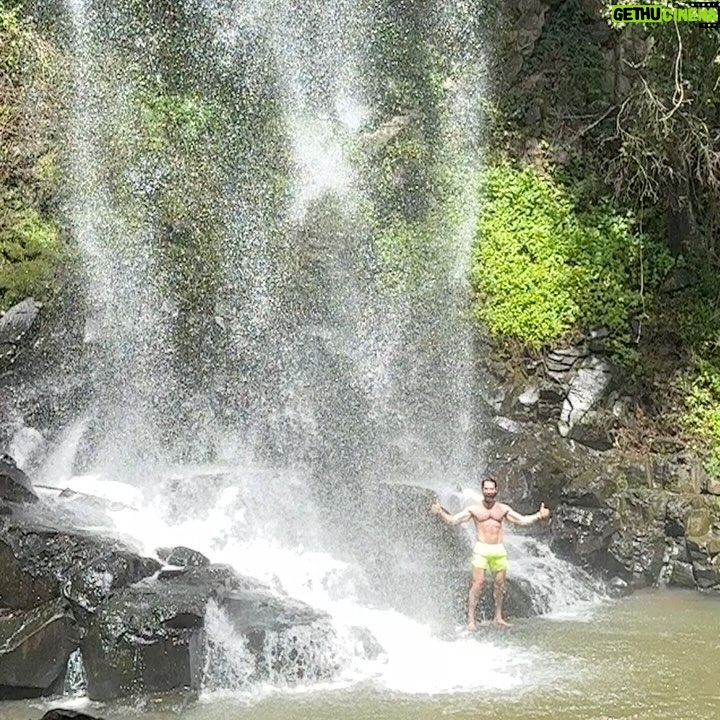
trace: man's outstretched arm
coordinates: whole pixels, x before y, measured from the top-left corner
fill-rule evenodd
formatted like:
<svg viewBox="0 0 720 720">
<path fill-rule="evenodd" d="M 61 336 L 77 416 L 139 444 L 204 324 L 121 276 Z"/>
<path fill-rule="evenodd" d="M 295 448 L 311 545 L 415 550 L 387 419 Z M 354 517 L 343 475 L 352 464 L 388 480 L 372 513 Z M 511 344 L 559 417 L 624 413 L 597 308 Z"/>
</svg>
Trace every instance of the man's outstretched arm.
<svg viewBox="0 0 720 720">
<path fill-rule="evenodd" d="M 456 514 L 452 515 L 448 512 L 436 501 L 431 505 L 431 512 L 437 515 L 445 522 L 451 525 L 456 525 L 461 524 L 470 520 L 472 516 L 471 512 L 467 509 Z"/>
<path fill-rule="evenodd" d="M 509 521 L 519 525 L 529 525 L 541 520 L 547 519 L 550 515 L 549 509 L 545 507 L 544 503 L 542 503 L 538 512 L 530 515 L 522 515 L 509 508 L 506 516 Z"/>
</svg>

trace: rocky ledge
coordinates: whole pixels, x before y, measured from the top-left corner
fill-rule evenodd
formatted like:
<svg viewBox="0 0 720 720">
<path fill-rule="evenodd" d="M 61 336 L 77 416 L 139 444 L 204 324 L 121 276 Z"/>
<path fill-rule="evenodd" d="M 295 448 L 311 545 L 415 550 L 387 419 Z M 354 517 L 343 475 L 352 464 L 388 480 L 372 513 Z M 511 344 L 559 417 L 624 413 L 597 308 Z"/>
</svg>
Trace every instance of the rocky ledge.
<svg viewBox="0 0 720 720">
<path fill-rule="evenodd" d="M 616 439 L 624 431 L 632 431 L 634 399 L 630 382 L 621 369 L 611 364 L 603 344 L 606 333 L 596 327 L 574 347 L 546 350 L 540 359 L 527 362 L 523 372 L 517 373 L 517 365 L 488 360 L 489 381 L 483 398 L 486 413 L 492 418 L 484 432 L 488 470 L 500 478 L 502 491 L 515 503 L 530 510 L 543 500 L 553 508 L 551 544 L 556 552 L 627 589 L 664 584 L 720 593 L 720 480 L 708 476 L 699 457 L 673 438 L 656 439 L 640 451 L 622 450 Z M 492 351 L 486 348 L 486 358 L 493 358 Z"/>
<path fill-rule="evenodd" d="M 330 678 L 337 668 L 332 641 L 334 633 L 327 616 L 225 566 L 213 564 L 199 553 L 188 548 L 162 548 L 157 555 L 173 562 L 165 566 L 157 559 L 144 556 L 122 539 L 72 528 L 71 518 L 77 518 L 79 509 L 77 497 L 37 498 L 29 479 L 5 456 L 0 462 L 0 699 L 25 699 L 62 693 L 71 656 L 81 653 L 88 699 L 104 701 L 136 695 L 172 692 L 197 693 L 205 676 L 225 660 L 221 647 L 208 636 L 206 624 L 209 609 L 223 617 L 231 634 L 235 633 L 243 648 L 245 677 L 235 679 L 235 683 L 270 679 L 294 683 L 305 678 Z"/>
</svg>

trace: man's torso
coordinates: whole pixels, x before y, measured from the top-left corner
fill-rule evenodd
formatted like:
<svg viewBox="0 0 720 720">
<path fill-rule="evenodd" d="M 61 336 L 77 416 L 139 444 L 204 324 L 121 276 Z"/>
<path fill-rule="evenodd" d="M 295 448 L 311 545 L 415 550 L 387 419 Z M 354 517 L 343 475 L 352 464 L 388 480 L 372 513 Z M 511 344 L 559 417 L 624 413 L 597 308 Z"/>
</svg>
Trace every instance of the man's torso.
<svg viewBox="0 0 720 720">
<path fill-rule="evenodd" d="M 496 501 L 491 508 L 487 508 L 483 503 L 473 506 L 469 509 L 471 513 L 476 529 L 477 541 L 488 544 L 499 544 L 503 542 L 502 523 L 509 509 L 508 506 Z"/>
</svg>

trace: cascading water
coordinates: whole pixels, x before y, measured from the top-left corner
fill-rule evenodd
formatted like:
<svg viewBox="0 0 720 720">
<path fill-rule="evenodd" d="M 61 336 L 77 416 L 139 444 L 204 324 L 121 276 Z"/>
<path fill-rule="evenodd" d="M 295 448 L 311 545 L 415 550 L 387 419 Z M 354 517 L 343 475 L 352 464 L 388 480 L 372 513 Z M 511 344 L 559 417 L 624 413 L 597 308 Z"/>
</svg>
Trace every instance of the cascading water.
<svg viewBox="0 0 720 720">
<path fill-rule="evenodd" d="M 88 410 L 95 416 L 98 432 L 94 434 L 93 465 L 111 471 L 121 466 L 129 474 L 142 463 L 152 462 L 158 458 L 159 428 L 157 414 L 165 411 L 166 399 L 172 392 L 173 381 L 167 359 L 169 308 L 158 287 L 158 272 L 154 266 L 152 209 L 124 206 L 112 191 L 113 175 L 119 171 L 111 162 L 113 136 L 127 120 L 132 100 L 132 82 L 120 76 L 112 58 L 103 57 L 104 47 L 102 28 L 96 21 L 98 10 L 90 0 L 68 0 L 67 7 L 72 42 L 73 82 L 68 138 L 67 171 L 69 186 L 66 211 L 72 234 L 82 255 L 85 273 L 86 342 L 98 356 L 93 365 L 94 402 Z"/>
<path fill-rule="evenodd" d="M 393 595 L 390 577 L 404 571 L 415 584 L 435 568 L 414 565 L 411 547 L 407 567 L 393 566 L 393 528 L 381 527 L 373 504 L 380 483 L 410 482 L 441 492 L 476 481 L 471 333 L 465 316 L 467 260 L 475 226 L 477 154 L 483 60 L 462 6 L 346 0 L 336 2 L 157 0 L 142 9 L 129 0 L 112 7 L 90 0 L 66 0 L 74 78 L 68 151 L 69 223 L 86 265 L 88 341 L 92 347 L 93 401 L 65 432 L 63 445 L 42 467 L 43 478 L 62 480 L 70 448 L 78 448 L 78 468 L 98 475 L 85 478 L 81 489 L 101 494 L 110 481 L 130 482 L 144 492 L 142 502 L 112 515 L 118 532 L 135 536 L 150 554 L 158 547 L 185 543 L 328 613 L 333 625 L 321 647 L 295 636 L 312 666 L 301 671 L 304 681 L 331 676 L 345 683 L 372 678 L 381 686 L 409 693 L 477 688 L 512 689 L 555 673 L 554 662 L 500 643 L 443 640 L 437 628 L 455 619 L 433 617 L 435 602 L 416 591 L 417 613 Z M 561 613 L 598 600 L 593 583 L 527 538 L 509 538 L 517 572 L 536 587 L 540 610 Z M 232 634 L 219 608 L 210 608 L 207 689 L 246 690 L 255 670 L 242 637 Z M 272 653 L 292 652 L 288 637 L 274 636 Z M 401 135 L 413 123 L 420 131 Z"/>
</svg>

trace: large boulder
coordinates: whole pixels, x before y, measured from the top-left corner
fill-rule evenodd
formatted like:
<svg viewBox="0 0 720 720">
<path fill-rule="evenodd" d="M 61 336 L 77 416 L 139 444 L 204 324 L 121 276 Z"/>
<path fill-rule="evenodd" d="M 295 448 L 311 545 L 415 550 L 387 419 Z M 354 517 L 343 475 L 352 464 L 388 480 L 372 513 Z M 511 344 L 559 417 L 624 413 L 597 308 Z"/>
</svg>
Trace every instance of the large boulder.
<svg viewBox="0 0 720 720">
<path fill-rule="evenodd" d="M 79 636 L 74 617 L 69 611 L 67 604 L 61 601 L 54 601 L 26 612 L 20 612 L 0 618 L 0 695 L 3 699 L 36 697 L 58 693 L 62 690 L 68 660 L 72 651 L 78 647 Z"/>
<path fill-rule="evenodd" d="M 0 456 L 0 500 L 18 503 L 28 502 L 32 503 L 37 501 L 38 497 L 32 487 L 31 481 L 28 477 L 17 465 L 12 457 L 6 454 Z"/>
<path fill-rule="evenodd" d="M 103 720 L 100 716 L 93 716 L 85 713 L 63 708 L 59 708 L 57 709 L 51 709 L 44 714 L 40 720 Z"/>
<path fill-rule="evenodd" d="M 608 550 L 613 536 L 617 529 L 617 520 L 614 510 L 608 507 L 597 507 L 577 506 L 564 502 L 557 506 L 554 510 L 552 522 L 553 548 L 556 552 L 590 571 L 604 570 L 607 565 Z"/>
<path fill-rule="evenodd" d="M 203 554 L 190 548 L 183 546 L 178 546 L 170 548 L 158 548 L 156 552 L 157 556 L 168 565 L 180 567 L 184 568 L 193 566 L 204 567 L 210 565 L 210 560 Z"/>
<path fill-rule="evenodd" d="M 210 602 L 220 608 L 227 618 L 230 630 L 241 636 L 251 656 L 252 676 L 258 679 L 270 676 L 291 681 L 303 676 L 310 666 L 312 649 L 331 631 L 326 616 L 297 601 L 279 595 L 256 581 L 238 576 L 227 566 L 211 565 L 168 570 L 116 592 L 93 615 L 81 647 L 87 678 L 87 691 L 90 699 L 103 701 L 140 694 L 179 691 L 195 693 L 200 690 L 208 645 L 205 621 Z M 335 668 L 330 664 L 328 674 Z"/>
<path fill-rule="evenodd" d="M 149 579 L 118 591 L 91 616 L 86 637 L 82 641 L 81 649 L 87 678 L 87 693 L 90 700 L 103 701 L 145 693 L 167 692 L 184 689 L 199 692 L 204 661 L 204 639 L 203 622 L 209 591 L 204 588 L 169 586 L 166 581 Z"/>
<path fill-rule="evenodd" d="M 32 517 L 15 516 L 4 519 L 0 527 L 0 605 L 11 609 L 28 610 L 64 596 L 84 611 L 92 611 L 114 590 L 135 582 L 156 572 L 162 566 L 156 560 L 140 556 L 131 548 L 117 540 L 79 531 L 65 530 L 39 523 Z"/>
<path fill-rule="evenodd" d="M 609 449 L 613 444 L 612 432 L 617 424 L 617 419 L 610 409 L 601 406 L 617 371 L 605 357 L 592 355 L 582 360 L 572 374 L 569 380 L 558 426 L 560 434 L 571 438 L 591 447 L 602 450 Z"/>
<path fill-rule="evenodd" d="M 265 587 L 232 591 L 219 601 L 219 608 L 226 616 L 235 633 L 244 639 L 250 655 L 249 672 L 245 681 L 252 683 L 267 681 L 290 683 L 302 680 L 326 680 L 331 678 L 340 667 L 334 646 L 335 632 L 328 616 L 311 608 L 299 601 L 273 594 Z"/>
</svg>

